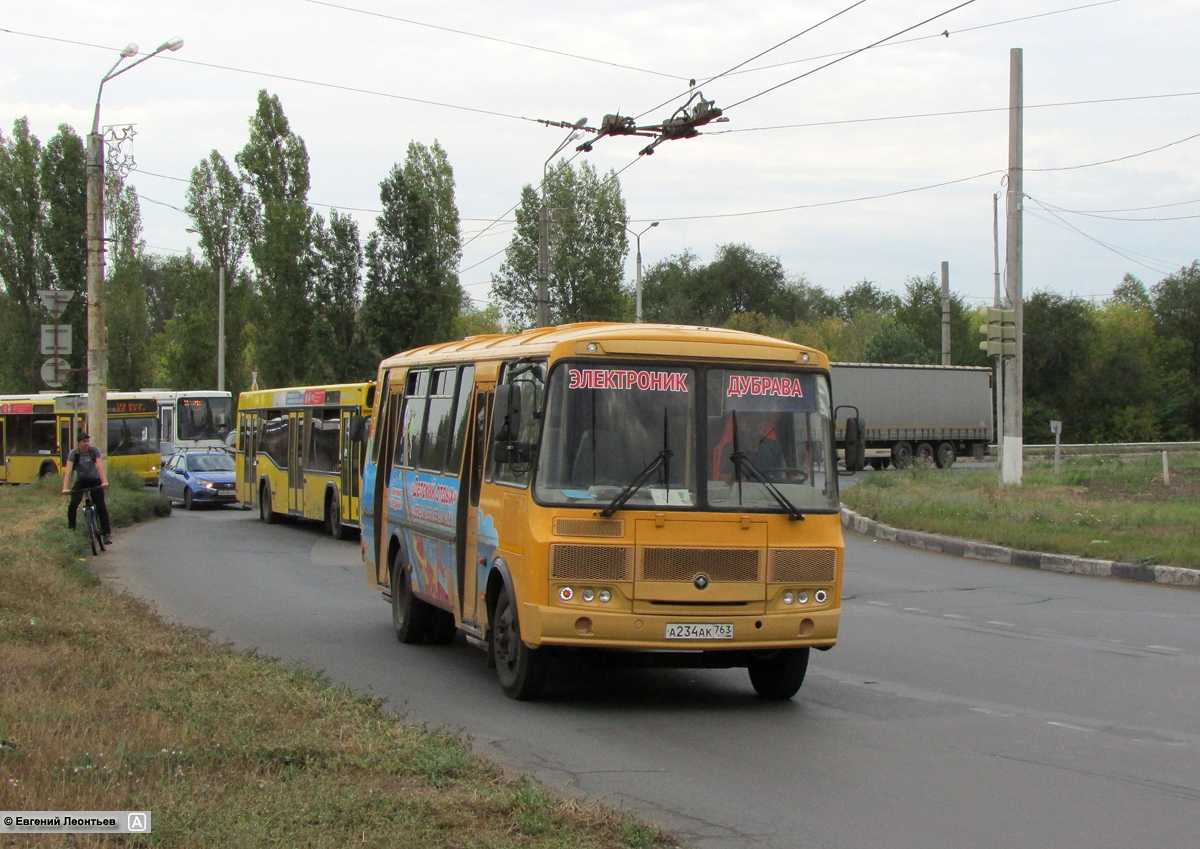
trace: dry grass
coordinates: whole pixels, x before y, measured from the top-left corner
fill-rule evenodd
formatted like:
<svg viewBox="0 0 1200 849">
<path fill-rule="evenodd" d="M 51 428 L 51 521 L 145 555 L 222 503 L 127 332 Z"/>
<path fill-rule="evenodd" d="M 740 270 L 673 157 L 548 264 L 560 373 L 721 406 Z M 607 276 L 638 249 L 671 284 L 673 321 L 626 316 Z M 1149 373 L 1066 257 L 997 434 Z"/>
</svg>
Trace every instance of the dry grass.
<svg viewBox="0 0 1200 849">
<path fill-rule="evenodd" d="M 152 810 L 153 835 L 6 835 L 1 845 L 226 847 L 293 846 L 518 847 L 655 847 L 675 845 L 668 836 L 623 814 L 556 796 L 472 754 L 468 742 L 450 734 L 414 727 L 381 710 L 379 703 L 324 681 L 307 669 L 209 643 L 200 633 L 165 625 L 132 598 L 116 596 L 88 574 L 79 539 L 63 530 L 62 501 L 52 488 L 32 486 L 0 489 L 0 671 L 0 810 Z M 154 498 L 139 492 L 116 490 L 110 495 L 114 520 L 154 509 L 123 502 Z"/>
<path fill-rule="evenodd" d="M 862 514 L 894 526 L 973 539 L 1028 550 L 1080 555 L 1118 561 L 1200 568 L 1200 457 L 1194 454 L 1170 455 L 1170 487 L 1163 484 L 1161 455 L 1101 459 L 1069 458 L 1056 476 L 1050 462 L 1027 467 L 1020 487 L 999 487 L 995 471 L 943 471 L 927 468 L 870 473 L 841 496 L 846 505 Z"/>
</svg>

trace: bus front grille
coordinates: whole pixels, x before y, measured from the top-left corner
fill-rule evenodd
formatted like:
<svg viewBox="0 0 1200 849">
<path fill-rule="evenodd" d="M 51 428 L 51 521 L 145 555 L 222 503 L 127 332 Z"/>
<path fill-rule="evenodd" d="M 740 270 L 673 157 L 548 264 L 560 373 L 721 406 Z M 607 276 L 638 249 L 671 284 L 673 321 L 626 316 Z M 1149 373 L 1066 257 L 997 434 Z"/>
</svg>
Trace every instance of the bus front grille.
<svg viewBox="0 0 1200 849">
<path fill-rule="evenodd" d="M 554 520 L 553 531 L 555 535 L 566 536 L 595 537 L 614 537 L 618 538 L 624 535 L 624 521 L 620 519 L 605 519 L 560 517 Z"/>
<path fill-rule="evenodd" d="M 771 552 L 769 559 L 769 582 L 774 583 L 831 583 L 835 580 L 836 564 L 836 551 L 832 549 L 776 549 Z"/>
<path fill-rule="evenodd" d="M 628 581 L 630 556 L 631 552 L 629 548 L 616 546 L 554 544 L 551 548 L 551 576 L 557 579 L 599 581 Z"/>
<path fill-rule="evenodd" d="M 760 580 L 760 551 L 755 549 L 693 548 L 648 547 L 643 549 L 639 580 L 667 582 L 691 582 L 702 573 L 713 583 L 756 582 Z"/>
</svg>

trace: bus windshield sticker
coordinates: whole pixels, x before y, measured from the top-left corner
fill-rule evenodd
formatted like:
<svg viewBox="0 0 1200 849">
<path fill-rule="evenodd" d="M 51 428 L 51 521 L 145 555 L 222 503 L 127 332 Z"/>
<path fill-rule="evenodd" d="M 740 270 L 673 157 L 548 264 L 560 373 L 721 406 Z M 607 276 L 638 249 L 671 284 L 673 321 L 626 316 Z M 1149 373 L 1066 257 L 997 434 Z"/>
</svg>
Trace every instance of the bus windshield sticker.
<svg viewBox="0 0 1200 849">
<path fill-rule="evenodd" d="M 589 368 L 572 368 L 568 370 L 569 380 L 569 389 L 592 389 L 689 392 L 688 381 L 690 372 L 656 371 L 640 369 Z"/>
</svg>

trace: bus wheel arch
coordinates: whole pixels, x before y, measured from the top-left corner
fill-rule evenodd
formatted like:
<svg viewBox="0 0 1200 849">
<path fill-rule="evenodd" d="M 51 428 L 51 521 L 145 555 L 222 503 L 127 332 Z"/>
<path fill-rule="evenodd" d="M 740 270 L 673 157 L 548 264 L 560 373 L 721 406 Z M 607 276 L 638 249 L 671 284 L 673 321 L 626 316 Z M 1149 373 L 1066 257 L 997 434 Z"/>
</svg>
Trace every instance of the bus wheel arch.
<svg viewBox="0 0 1200 849">
<path fill-rule="evenodd" d="M 59 474 L 58 466 L 52 461 L 45 461 L 40 466 L 38 475 L 39 479 Z"/>
</svg>

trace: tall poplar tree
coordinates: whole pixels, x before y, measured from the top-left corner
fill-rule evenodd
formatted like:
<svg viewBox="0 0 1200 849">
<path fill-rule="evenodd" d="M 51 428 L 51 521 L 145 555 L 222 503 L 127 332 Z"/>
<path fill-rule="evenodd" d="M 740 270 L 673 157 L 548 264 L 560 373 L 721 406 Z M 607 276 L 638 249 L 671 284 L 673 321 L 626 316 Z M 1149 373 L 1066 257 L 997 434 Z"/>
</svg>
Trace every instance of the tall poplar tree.
<svg viewBox="0 0 1200 849">
<path fill-rule="evenodd" d="M 362 309 L 362 330 L 375 355 L 386 356 L 413 347 L 453 339 L 463 293 L 456 272 L 461 255 L 459 217 L 454 197 L 454 177 L 446 153 L 436 141 L 431 148 L 411 141 L 404 164 L 396 163 L 380 186 L 383 210 L 365 248 L 367 271 Z"/>
<path fill-rule="evenodd" d="M 143 279 L 146 264 L 145 243 L 143 238 L 139 199 L 135 189 L 124 185 L 120 177 L 110 172 L 106 179 L 106 232 L 109 238 L 107 275 L 105 299 L 108 357 L 108 389 L 115 391 L 136 391 L 152 383 L 153 367 L 151 359 L 150 329 L 146 292 Z"/>
</svg>

